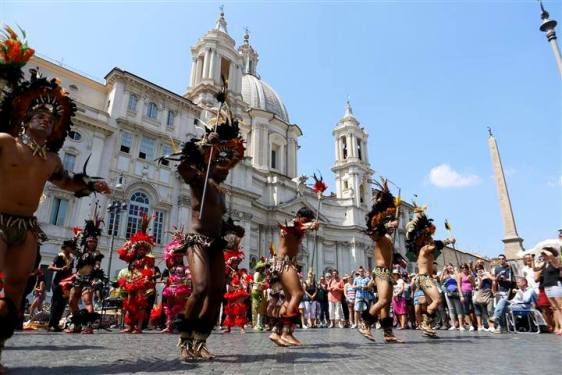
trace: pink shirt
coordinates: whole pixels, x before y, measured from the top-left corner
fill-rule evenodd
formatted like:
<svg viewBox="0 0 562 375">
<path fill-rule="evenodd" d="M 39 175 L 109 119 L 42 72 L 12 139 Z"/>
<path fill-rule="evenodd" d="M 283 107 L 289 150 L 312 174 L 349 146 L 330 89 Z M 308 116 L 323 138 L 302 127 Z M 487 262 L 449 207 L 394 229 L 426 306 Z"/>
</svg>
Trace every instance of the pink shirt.
<svg viewBox="0 0 562 375">
<path fill-rule="evenodd" d="M 468 277 L 469 276 L 467 276 L 463 274 L 461 277 L 461 291 L 464 293 L 472 291 L 473 289 L 472 285 Z"/>
<path fill-rule="evenodd" d="M 331 279 L 328 285 L 329 292 L 328 293 L 328 301 L 331 302 L 341 302 L 343 294 L 343 290 L 344 284 L 342 278 L 338 281 L 334 280 L 336 279 Z M 333 290 L 335 291 L 329 290 L 332 288 L 337 288 L 340 290 Z"/>
</svg>

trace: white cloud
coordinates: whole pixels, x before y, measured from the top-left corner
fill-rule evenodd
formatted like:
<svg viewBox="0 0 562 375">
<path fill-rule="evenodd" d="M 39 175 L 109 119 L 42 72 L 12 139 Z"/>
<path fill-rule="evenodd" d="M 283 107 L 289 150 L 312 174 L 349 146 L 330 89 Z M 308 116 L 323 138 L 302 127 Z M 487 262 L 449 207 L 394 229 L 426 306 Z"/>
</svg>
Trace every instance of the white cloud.
<svg viewBox="0 0 562 375">
<path fill-rule="evenodd" d="M 440 188 L 463 187 L 471 186 L 479 184 L 481 182 L 481 178 L 476 175 L 463 175 L 453 169 L 450 165 L 446 164 L 442 164 L 432 168 L 429 174 L 429 181 L 435 186 Z"/>
<path fill-rule="evenodd" d="M 562 187 L 562 177 L 561 175 L 558 179 L 552 178 L 554 179 L 551 179 L 547 182 L 548 186 L 553 187 Z"/>
</svg>

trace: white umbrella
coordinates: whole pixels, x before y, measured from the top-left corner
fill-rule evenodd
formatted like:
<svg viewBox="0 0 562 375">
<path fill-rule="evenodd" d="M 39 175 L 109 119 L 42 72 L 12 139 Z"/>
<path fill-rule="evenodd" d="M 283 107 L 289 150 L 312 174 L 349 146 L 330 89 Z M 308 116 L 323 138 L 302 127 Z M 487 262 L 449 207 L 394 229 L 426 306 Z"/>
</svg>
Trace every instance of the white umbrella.
<svg viewBox="0 0 562 375">
<path fill-rule="evenodd" d="M 562 240 L 560 239 L 548 239 L 542 241 L 538 243 L 532 248 L 524 251 L 520 251 L 518 254 L 519 258 L 529 254 L 535 255 L 539 255 L 541 250 L 545 247 L 552 247 L 560 251 Z"/>
</svg>

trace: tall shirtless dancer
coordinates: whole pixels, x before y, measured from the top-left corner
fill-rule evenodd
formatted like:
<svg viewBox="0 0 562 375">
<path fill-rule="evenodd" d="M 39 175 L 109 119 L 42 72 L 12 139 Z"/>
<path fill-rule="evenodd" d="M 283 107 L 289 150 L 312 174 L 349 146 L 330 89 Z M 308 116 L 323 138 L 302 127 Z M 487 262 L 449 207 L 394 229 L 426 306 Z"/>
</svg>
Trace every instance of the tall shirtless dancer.
<svg viewBox="0 0 562 375">
<path fill-rule="evenodd" d="M 0 356 L 5 342 L 13 334 L 28 275 L 32 270 L 38 251 L 38 241 L 45 236 L 33 215 L 39 204 L 46 182 L 49 181 L 62 189 L 74 192 L 77 197 L 86 196 L 95 191 L 109 193 L 108 185 L 102 181 L 93 181 L 84 174 L 77 174 L 72 177 L 65 171 L 57 154 L 66 137 L 71 125 L 71 119 L 75 111 L 75 106 L 56 80 L 49 80 L 39 77 L 36 71 L 32 71 L 30 81 L 21 82 L 19 79 L 8 83 L 8 92 L 4 95 L 0 109 L 0 270 L 5 276 L 4 296 L 0 301 Z M 6 370 L 0 364 L 0 374 Z"/>
<path fill-rule="evenodd" d="M 315 230 L 319 229 L 319 223 L 314 220 L 314 214 L 310 209 L 303 207 L 297 213 L 295 219 L 286 225 L 279 225 L 280 229 L 280 235 L 278 251 L 273 260 L 273 272 L 277 273 L 285 294 L 285 302 L 280 311 L 280 314 L 270 337 L 273 342 L 280 346 L 301 345 L 301 342 L 295 338 L 293 334 L 295 325 L 300 321 L 298 306 L 304 294 L 297 270 L 297 258 L 299 246 L 302 241 L 306 231 Z"/>
<path fill-rule="evenodd" d="M 386 343 L 398 343 L 403 341 L 396 338 L 392 331 L 393 320 L 389 313 L 390 305 L 393 293 L 393 283 L 391 277 L 391 270 L 393 262 L 393 255 L 394 251 L 391 236 L 398 226 L 398 221 L 396 213 L 398 203 L 389 191 L 387 182 L 383 177 L 382 179 L 371 210 L 366 217 L 367 232 L 374 242 L 374 255 L 376 267 L 372 271 L 372 275 L 376 285 L 378 293 L 378 299 L 376 303 L 372 305 L 370 309 L 363 312 L 362 317 L 363 322 L 359 326 L 359 332 L 369 340 L 376 341 L 371 331 L 371 327 L 376 323 L 379 313 L 381 317 L 381 324 L 384 334 L 384 339 Z"/>
<path fill-rule="evenodd" d="M 428 219 L 424 212 L 425 208 L 415 207 L 416 214 L 413 220 L 408 223 L 406 227 L 406 246 L 409 258 L 412 259 L 417 256 L 417 265 L 419 272 L 417 279 L 417 284 L 424 293 L 428 303 L 426 312 L 423 316 L 421 327 L 423 334 L 428 337 L 436 338 L 437 334 L 433 328 L 435 321 L 435 313 L 441 302 L 441 294 L 433 278 L 433 265 L 434 259 L 438 257 L 441 251 L 446 245 L 456 243 L 454 238 L 443 240 L 433 240 L 432 236 L 436 229 L 432 222 L 432 219 Z"/>
<path fill-rule="evenodd" d="M 225 83 L 222 91 L 217 94 L 216 98 L 220 109 L 214 119 L 216 126 L 214 130 L 208 129 L 206 135 L 201 139 L 192 139 L 183 146 L 178 172 L 191 189 L 192 217 L 190 232 L 186 234 L 182 244 L 175 252 L 186 252 L 191 273 L 192 292 L 186 303 L 184 314 L 176 321 L 176 326 L 180 333 L 180 356 L 183 361 L 202 360 L 212 360 L 215 356 L 207 349 L 206 341 L 217 321 L 225 286 L 225 263 L 223 253 L 226 243 L 223 237 L 231 225 L 222 219 L 226 211 L 224 193 L 220 185 L 226 178 L 229 172 L 244 156 L 243 140 L 240 135 L 237 120 L 233 118 L 226 102 L 227 87 Z M 208 182 L 206 178 L 206 170 L 210 167 Z"/>
</svg>

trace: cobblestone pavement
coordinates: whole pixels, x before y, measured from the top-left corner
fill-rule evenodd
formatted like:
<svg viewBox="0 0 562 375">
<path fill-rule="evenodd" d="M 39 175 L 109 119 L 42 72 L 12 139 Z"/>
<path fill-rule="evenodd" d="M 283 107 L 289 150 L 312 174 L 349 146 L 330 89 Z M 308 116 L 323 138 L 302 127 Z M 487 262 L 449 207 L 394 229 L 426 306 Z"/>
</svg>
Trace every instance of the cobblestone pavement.
<svg viewBox="0 0 562 375">
<path fill-rule="evenodd" d="M 269 341 L 266 333 L 249 332 L 245 335 L 213 333 L 209 341 L 209 348 L 217 354 L 215 361 L 184 364 L 177 359 L 177 336 L 150 332 L 142 335 L 128 335 L 116 333 L 102 333 L 91 335 L 70 335 L 62 333 L 30 332 L 18 333 L 9 341 L 4 356 L 4 364 L 11 369 L 10 374 L 128 374 L 133 373 L 156 374 L 182 373 L 203 374 L 331 374 L 480 374 L 559 374 L 562 368 L 562 338 L 551 334 L 494 335 L 489 333 L 464 333 L 440 331 L 440 339 L 430 339 L 422 337 L 419 331 L 397 331 L 397 335 L 405 340 L 405 344 L 384 345 L 381 331 L 376 331 L 377 343 L 370 343 L 352 329 L 311 329 L 297 332 L 297 336 L 305 343 L 301 348 L 277 348 Z"/>
</svg>

